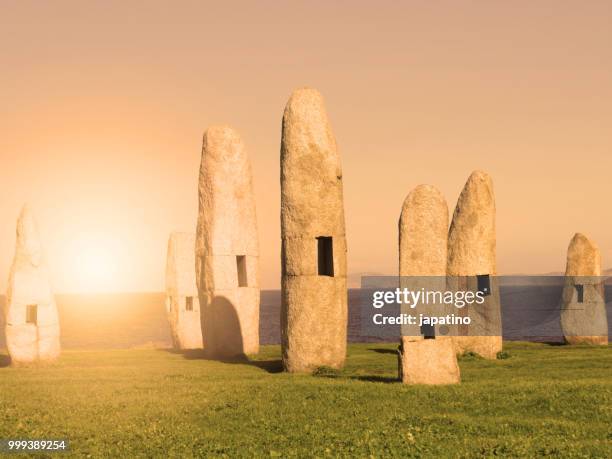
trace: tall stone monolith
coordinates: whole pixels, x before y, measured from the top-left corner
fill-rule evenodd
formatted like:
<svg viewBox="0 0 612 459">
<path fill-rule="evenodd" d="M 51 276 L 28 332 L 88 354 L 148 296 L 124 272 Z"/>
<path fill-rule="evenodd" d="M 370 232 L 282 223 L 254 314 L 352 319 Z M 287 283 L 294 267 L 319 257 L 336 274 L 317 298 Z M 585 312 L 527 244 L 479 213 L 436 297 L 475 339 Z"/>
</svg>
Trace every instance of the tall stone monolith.
<svg viewBox="0 0 612 459">
<path fill-rule="evenodd" d="M 427 291 L 444 292 L 446 287 L 448 216 L 448 208 L 444 197 L 434 186 L 420 185 L 410 192 L 404 202 L 399 222 L 399 270 L 401 287 L 417 291 L 423 288 Z M 400 380 L 407 384 L 451 384 L 460 382 L 460 372 L 452 339 L 444 335 L 437 326 L 430 330 L 419 329 L 418 325 L 403 325 L 399 361 Z M 423 307 L 420 312 L 434 316 L 442 315 L 444 311 L 440 305 L 431 304 Z M 405 314 L 410 310 L 403 310 Z"/>
<path fill-rule="evenodd" d="M 569 344 L 589 344 L 608 345 L 608 328 L 603 281 L 601 274 L 601 259 L 600 252 L 596 244 L 586 236 L 580 233 L 576 233 L 570 242 L 567 253 L 567 260 L 561 312 L 561 325 L 565 340 Z"/>
<path fill-rule="evenodd" d="M 340 158 L 321 94 L 314 89 L 302 88 L 293 92 L 285 108 L 283 119 L 281 153 L 282 298 L 281 323 L 282 356 L 284 368 L 290 372 L 310 372 L 320 366 L 340 368 L 344 365 L 346 355 L 347 315 L 346 247 L 342 176 Z"/>
<path fill-rule="evenodd" d="M 196 237 L 196 279 L 200 298 L 202 338 L 205 350 L 210 356 L 227 357 L 257 353 L 259 349 L 259 252 L 255 203 L 251 168 L 244 144 L 237 131 L 225 126 L 215 126 L 208 129 L 204 135 L 199 180 L 199 210 Z"/>
<path fill-rule="evenodd" d="M 502 349 L 501 324 L 501 310 L 498 284 L 496 278 L 496 249 L 495 202 L 492 179 L 483 171 L 474 171 L 467 181 L 458 199 L 449 231 L 448 242 L 448 260 L 447 271 L 450 289 L 465 291 L 480 291 L 484 295 L 484 303 L 468 305 L 458 313 L 470 316 L 472 324 L 459 327 L 459 335 L 453 338 L 458 352 L 462 353 L 470 351 L 493 360 Z"/>
<path fill-rule="evenodd" d="M 200 314 L 200 307 L 195 274 L 195 234 L 191 233 L 173 232 L 169 237 L 167 253 L 166 270 L 166 307 L 172 335 L 173 345 L 176 349 L 199 349 L 203 347 Z"/>
<path fill-rule="evenodd" d="M 10 271 L 6 305 L 6 342 L 12 364 L 29 363 L 39 361 L 52 361 L 60 355 L 60 332 L 58 314 L 36 223 L 29 206 L 25 205 L 22 210 L 17 223 L 15 256 Z"/>
<path fill-rule="evenodd" d="M 399 222 L 399 268 L 400 276 L 430 276 L 445 277 L 447 264 L 448 211 L 448 207 L 444 197 L 437 188 L 429 185 L 419 185 L 409 193 L 403 204 Z"/>
</svg>

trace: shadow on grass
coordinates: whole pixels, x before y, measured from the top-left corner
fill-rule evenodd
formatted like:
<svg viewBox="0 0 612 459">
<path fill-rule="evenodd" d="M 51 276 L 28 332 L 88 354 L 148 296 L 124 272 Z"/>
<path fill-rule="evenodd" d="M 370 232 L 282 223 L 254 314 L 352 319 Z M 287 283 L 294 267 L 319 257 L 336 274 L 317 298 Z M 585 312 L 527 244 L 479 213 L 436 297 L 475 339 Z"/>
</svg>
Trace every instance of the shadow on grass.
<svg viewBox="0 0 612 459">
<path fill-rule="evenodd" d="M 185 350 L 169 349 L 160 349 L 160 350 L 168 353 L 181 355 L 188 360 L 204 360 L 213 361 L 231 364 L 239 364 L 253 366 L 263 370 L 269 373 L 279 373 L 283 371 L 282 361 L 280 359 L 262 360 L 251 359 L 247 356 L 221 357 L 211 355 L 202 349 Z"/>
<path fill-rule="evenodd" d="M 350 379 L 369 382 L 388 383 L 398 383 L 399 379 L 396 377 L 391 377 L 371 375 L 366 375 L 362 376 L 351 376 Z"/>
<path fill-rule="evenodd" d="M 382 354 L 393 354 L 397 355 L 398 352 L 397 349 L 377 348 L 368 348 L 369 351 L 371 351 Z"/>
<path fill-rule="evenodd" d="M 342 380 L 354 380 L 367 382 L 388 383 L 396 383 L 400 380 L 396 377 L 392 377 L 376 375 L 344 375 L 340 373 L 320 373 L 312 375 L 315 377 Z"/>
<path fill-rule="evenodd" d="M 0 354 L 0 368 L 10 366 L 11 360 L 9 356 L 4 354 Z"/>
<path fill-rule="evenodd" d="M 278 359 L 262 360 L 253 359 L 246 356 L 239 356 L 231 358 L 221 358 L 214 356 L 210 356 L 206 351 L 201 349 L 192 350 L 158 349 L 161 351 L 173 354 L 181 355 L 188 360 L 205 360 L 233 364 L 237 364 L 253 366 L 272 374 L 283 372 L 282 360 Z M 386 383 L 396 383 L 400 380 L 396 377 L 376 375 L 346 375 L 337 370 L 321 367 L 313 372 L 313 377 L 344 380 L 354 380 L 367 382 Z M 376 352 L 385 353 L 396 354 L 396 350 L 382 349 L 369 349 Z"/>
</svg>

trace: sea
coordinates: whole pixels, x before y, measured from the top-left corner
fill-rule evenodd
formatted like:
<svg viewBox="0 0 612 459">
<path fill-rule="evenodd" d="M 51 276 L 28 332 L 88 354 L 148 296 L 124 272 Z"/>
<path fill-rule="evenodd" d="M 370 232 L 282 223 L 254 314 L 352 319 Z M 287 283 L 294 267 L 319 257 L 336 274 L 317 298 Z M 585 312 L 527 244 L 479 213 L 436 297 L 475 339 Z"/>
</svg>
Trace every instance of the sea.
<svg viewBox="0 0 612 459">
<path fill-rule="evenodd" d="M 61 329 L 61 340 L 63 349 L 105 349 L 166 348 L 171 347 L 170 328 L 166 317 L 164 293 L 123 293 L 117 294 L 77 295 L 56 295 Z M 559 321 L 560 301 L 560 289 L 556 287 L 514 290 L 510 287 L 500 289 L 502 309 L 502 324 L 504 339 L 558 343 L 563 342 Z M 400 333 L 398 327 L 396 335 L 372 336 L 362 322 L 365 298 L 361 289 L 348 289 L 348 319 L 347 334 L 349 342 L 369 342 L 392 341 L 399 339 Z M 281 299 L 280 290 L 263 290 L 261 294 L 260 311 L 260 344 L 280 344 L 280 315 Z M 5 349 L 4 324 L 4 312 L 0 316 L 0 349 Z M 607 307 L 609 328 L 612 324 L 612 304 L 608 302 Z M 606 298 L 612 299 L 612 286 L 606 285 Z M 5 298 L 0 296 L 0 309 L 4 308 Z"/>
</svg>

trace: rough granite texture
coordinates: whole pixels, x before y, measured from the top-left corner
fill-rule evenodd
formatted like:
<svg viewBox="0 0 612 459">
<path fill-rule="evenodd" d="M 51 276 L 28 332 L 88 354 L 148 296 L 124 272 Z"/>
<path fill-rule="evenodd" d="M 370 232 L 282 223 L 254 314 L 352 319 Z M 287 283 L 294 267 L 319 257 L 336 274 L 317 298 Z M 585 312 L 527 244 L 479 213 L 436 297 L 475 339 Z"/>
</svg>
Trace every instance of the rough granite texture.
<svg viewBox="0 0 612 459">
<path fill-rule="evenodd" d="M 448 208 L 445 198 L 435 187 L 428 185 L 420 185 L 409 193 L 403 204 L 399 224 L 399 268 L 400 276 L 446 276 L 447 254 L 448 216 Z"/>
<path fill-rule="evenodd" d="M 257 353 L 259 349 L 259 303 L 260 299 L 259 274 L 259 250 L 255 204 L 251 166 L 243 143 L 238 133 L 230 127 L 216 126 L 208 129 L 204 135 L 199 180 L 199 210 L 196 237 L 196 279 L 200 298 L 202 335 L 205 350 L 210 356 L 225 357 Z M 244 268 L 244 285 L 239 285 L 240 267 Z"/>
<path fill-rule="evenodd" d="M 166 310 L 171 329 L 173 345 L 176 349 L 198 349 L 203 347 L 200 316 L 200 310 L 195 271 L 195 234 L 189 233 L 174 232 L 169 236 L 166 266 Z M 186 307 L 189 300 L 191 304 L 191 311 Z"/>
<path fill-rule="evenodd" d="M 401 287 L 416 290 L 423 288 L 432 291 L 444 291 L 446 286 L 448 215 L 448 206 L 443 196 L 435 187 L 428 185 L 420 185 L 410 192 L 404 201 L 399 222 L 399 270 Z M 400 352 L 400 379 L 407 384 L 448 384 L 460 382 L 460 373 L 451 337 L 441 336 L 438 326 L 435 330 L 435 339 L 423 339 L 419 325 L 403 325 Z M 436 305 L 428 305 L 419 310 L 432 316 L 443 315 L 445 309 Z M 401 311 L 410 314 L 409 307 Z"/>
<path fill-rule="evenodd" d="M 561 309 L 561 325 L 565 340 L 569 344 L 589 344 L 608 345 L 608 328 L 603 283 L 601 276 L 601 259 L 600 252 L 596 244 L 585 235 L 577 232 L 572 239 L 568 247 L 565 280 Z M 583 303 L 578 303 L 577 285 L 582 285 L 583 293 Z"/>
<path fill-rule="evenodd" d="M 341 368 L 345 363 L 347 332 L 347 310 L 346 247 L 342 176 L 340 159 L 325 108 L 322 96 L 315 89 L 303 88 L 293 92 L 284 110 L 281 149 L 281 181 L 282 279 L 281 336 L 283 365 L 288 372 L 310 372 L 321 366 Z M 333 249 L 333 276 L 319 275 L 317 237 L 331 237 Z"/>
<path fill-rule="evenodd" d="M 17 232 L 15 256 L 10 271 L 5 312 L 5 321 L 6 343 L 12 364 L 52 361 L 60 355 L 60 331 L 58 315 L 36 223 L 29 207 L 25 205 L 22 210 L 17 223 Z M 28 306 L 36 308 L 36 323 L 26 323 Z"/>
<path fill-rule="evenodd" d="M 472 319 L 472 324 L 468 325 L 467 336 L 453 337 L 458 353 L 473 352 L 493 360 L 502 349 L 501 324 L 501 310 L 498 286 L 496 280 L 496 241 L 495 218 L 495 202 L 492 179 L 483 171 L 473 171 L 466 183 L 457 202 L 448 236 L 448 257 L 447 274 L 449 278 L 449 289 L 460 290 L 475 290 L 476 275 L 490 275 L 491 291 L 482 305 L 476 304 L 464 307 Z"/>
<path fill-rule="evenodd" d="M 417 291 L 423 288 L 429 291 L 444 291 L 446 287 L 446 278 L 448 219 L 448 208 L 444 197 L 435 187 L 428 185 L 420 185 L 409 193 L 403 204 L 399 222 L 399 271 L 401 287 Z M 436 305 L 423 305 L 415 310 L 406 306 L 402 309 L 402 313 L 426 313 L 433 316 L 443 315 L 444 308 Z M 413 340 L 422 338 L 419 325 L 402 325 L 402 334 L 404 338 Z"/>
<path fill-rule="evenodd" d="M 456 384 L 461 382 L 460 371 L 457 361 L 455 347 L 451 338 L 446 337 L 439 339 L 425 339 L 417 341 L 403 341 L 399 361 L 401 379 L 404 384 L 423 384 L 427 385 Z"/>
</svg>

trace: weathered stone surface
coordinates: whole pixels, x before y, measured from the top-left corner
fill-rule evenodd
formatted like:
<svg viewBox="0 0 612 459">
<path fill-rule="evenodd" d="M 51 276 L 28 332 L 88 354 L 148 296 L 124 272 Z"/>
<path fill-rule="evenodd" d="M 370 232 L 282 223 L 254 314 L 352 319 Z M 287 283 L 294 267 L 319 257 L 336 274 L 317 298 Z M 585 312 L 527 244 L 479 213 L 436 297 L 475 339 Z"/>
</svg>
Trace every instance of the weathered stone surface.
<svg viewBox="0 0 612 459">
<path fill-rule="evenodd" d="M 258 353 L 259 346 L 259 253 L 256 216 L 251 167 L 244 145 L 237 132 L 227 126 L 215 126 L 208 129 L 204 135 L 199 182 L 199 210 L 196 237 L 196 279 L 200 298 L 202 335 L 205 350 L 212 356 L 225 357 Z"/>
<path fill-rule="evenodd" d="M 429 291 L 444 291 L 446 286 L 448 215 L 448 209 L 445 198 L 434 186 L 420 185 L 410 192 L 404 202 L 399 222 L 399 270 L 401 287 L 416 290 L 423 288 Z M 406 384 L 451 384 L 460 382 L 460 373 L 451 337 L 442 336 L 438 327 L 431 331 L 436 338 L 423 340 L 423 332 L 418 325 L 403 325 L 399 359 L 400 379 Z M 443 315 L 444 311 L 441 305 L 431 305 L 425 306 L 422 312 L 434 316 Z M 404 307 L 402 313 L 411 313 L 408 307 Z"/>
<path fill-rule="evenodd" d="M 399 260 L 399 268 L 400 276 L 446 276 L 447 265 L 448 207 L 444 197 L 435 187 L 428 185 L 420 185 L 410 192 L 404 201 L 399 223 L 399 243 L 400 247 Z"/>
<path fill-rule="evenodd" d="M 457 361 L 455 347 L 451 338 L 427 339 L 412 341 L 407 340 L 403 336 L 400 354 L 400 371 L 401 379 L 404 384 L 424 384 L 431 385 L 460 383 L 460 370 Z"/>
<path fill-rule="evenodd" d="M 581 233 L 576 233 L 573 237 L 568 247 L 567 254 L 566 269 L 565 276 L 591 276 L 596 277 L 601 276 L 601 257 L 599 249 L 595 243 L 585 235 Z"/>
<path fill-rule="evenodd" d="M 470 351 L 478 354 L 485 358 L 495 359 L 498 352 L 502 351 L 501 322 L 501 311 L 498 286 L 496 280 L 496 244 L 495 221 L 495 201 L 492 181 L 488 174 L 481 171 L 476 171 L 471 174 L 462 191 L 455 209 L 448 237 L 448 262 L 447 273 L 449 277 L 449 288 L 457 290 L 472 290 L 476 288 L 476 275 L 488 275 L 490 280 L 490 294 L 486 296 L 483 304 L 466 306 L 462 312 L 472 317 L 472 324 L 459 333 L 469 336 L 458 336 L 453 338 L 459 354 Z"/>
<path fill-rule="evenodd" d="M 444 291 L 446 286 L 447 243 L 448 227 L 448 208 L 444 197 L 435 187 L 428 185 L 420 185 L 410 192 L 404 201 L 399 222 L 399 263 L 400 287 L 415 291 L 423 289 L 430 291 Z M 418 324 L 413 325 L 402 325 L 402 335 L 407 339 L 420 339 L 422 331 Z M 426 313 L 433 316 L 441 315 L 445 312 L 441 306 L 432 304 L 419 309 L 419 313 Z M 401 312 L 410 314 L 416 312 L 405 305 Z"/>
<path fill-rule="evenodd" d="M 600 252 L 596 244 L 586 236 L 580 233 L 576 233 L 569 244 L 567 255 L 566 273 L 561 310 L 561 325 L 566 343 L 572 344 L 593 344 L 608 345 L 608 328 L 603 281 L 601 277 L 601 261 Z M 578 288 L 582 291 L 580 296 Z"/>
<path fill-rule="evenodd" d="M 10 271 L 6 307 L 6 337 L 7 347 L 13 364 L 28 363 L 38 361 L 52 361 L 60 355 L 60 332 L 58 315 L 36 224 L 30 208 L 25 205 L 17 222 L 17 234 L 15 255 Z"/>
<path fill-rule="evenodd" d="M 347 311 L 346 248 L 342 178 L 340 159 L 321 95 L 315 89 L 303 88 L 293 92 L 284 111 L 281 151 L 281 215 L 282 237 L 282 290 L 281 331 L 283 363 L 288 372 L 309 372 L 320 366 L 343 367 L 346 355 Z"/>
<path fill-rule="evenodd" d="M 167 254 L 166 271 L 166 303 L 167 313 L 171 328 L 173 344 L 176 349 L 198 349 L 203 347 L 200 314 L 200 307 L 195 274 L 195 234 L 174 232 L 169 237 Z"/>
</svg>

